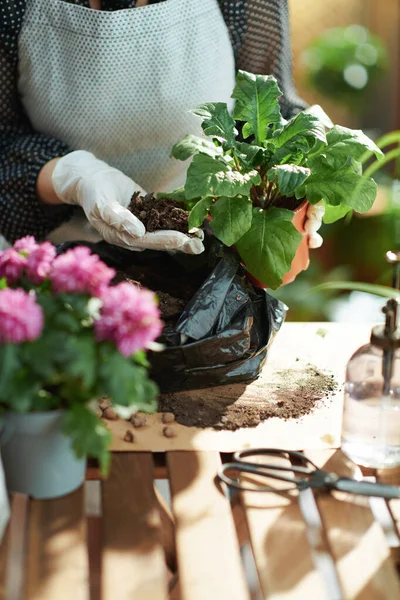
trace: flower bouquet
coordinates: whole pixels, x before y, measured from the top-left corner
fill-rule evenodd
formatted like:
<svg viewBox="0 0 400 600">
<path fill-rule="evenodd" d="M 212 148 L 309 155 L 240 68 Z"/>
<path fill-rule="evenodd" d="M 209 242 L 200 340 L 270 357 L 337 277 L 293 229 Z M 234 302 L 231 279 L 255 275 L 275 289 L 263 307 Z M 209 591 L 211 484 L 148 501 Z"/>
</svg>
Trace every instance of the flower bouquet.
<svg viewBox="0 0 400 600">
<path fill-rule="evenodd" d="M 49 242 L 38 244 L 31 236 L 16 241 L 14 247 L 0 252 L 0 444 L 9 488 L 41 497 L 60 495 L 78 487 L 84 476 L 85 456 L 97 457 L 103 472 L 107 472 L 110 460 L 109 447 L 111 434 L 95 412 L 96 400 L 105 396 L 111 400 L 116 411 L 125 419 L 138 410 L 151 412 L 156 409 L 157 386 L 148 378 L 145 350 L 150 348 L 163 328 L 154 294 L 129 282 L 111 285 L 115 272 L 85 247 L 76 247 L 57 257 L 55 247 Z M 69 468 L 64 461 L 66 453 L 71 455 Z"/>
</svg>

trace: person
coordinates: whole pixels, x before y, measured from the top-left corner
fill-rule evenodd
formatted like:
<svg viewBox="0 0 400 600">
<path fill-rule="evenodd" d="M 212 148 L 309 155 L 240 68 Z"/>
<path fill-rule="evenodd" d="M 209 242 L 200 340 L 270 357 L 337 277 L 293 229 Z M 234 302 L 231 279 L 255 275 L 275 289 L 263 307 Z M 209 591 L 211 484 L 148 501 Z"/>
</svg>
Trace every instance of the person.
<svg viewBox="0 0 400 600">
<path fill-rule="evenodd" d="M 10 242 L 29 234 L 41 240 L 72 217 L 75 206 L 82 207 L 88 221 L 107 242 L 134 250 L 159 249 L 198 253 L 203 249 L 200 232 L 193 238 L 177 232 L 146 233 L 144 225 L 127 210 L 133 191 L 169 191 L 183 184 L 187 165 L 169 157 L 173 145 L 187 133 L 200 134 L 200 122 L 188 111 L 203 102 L 218 101 L 230 103 L 237 69 L 275 76 L 283 93 L 282 113 L 288 119 L 305 107 L 293 86 L 287 0 L 93 0 L 1 0 L 0 16 L 0 233 Z M 309 245 L 315 247 L 322 241 L 316 232 L 321 222 L 321 212 L 313 208 L 308 221 Z"/>
</svg>

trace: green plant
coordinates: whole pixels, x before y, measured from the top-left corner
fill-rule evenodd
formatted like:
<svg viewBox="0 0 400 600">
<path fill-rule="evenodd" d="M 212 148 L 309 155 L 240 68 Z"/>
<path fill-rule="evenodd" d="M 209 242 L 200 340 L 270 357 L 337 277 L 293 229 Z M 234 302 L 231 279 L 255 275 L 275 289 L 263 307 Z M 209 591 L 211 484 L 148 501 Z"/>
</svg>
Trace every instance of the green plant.
<svg viewBox="0 0 400 600">
<path fill-rule="evenodd" d="M 358 25 L 351 25 L 344 27 L 338 27 L 327 30 L 312 43 L 302 55 L 302 60 L 306 67 L 306 74 L 309 85 L 326 97 L 343 104 L 349 108 L 358 112 L 364 108 L 366 96 L 375 87 L 377 80 L 384 74 L 387 64 L 387 53 L 385 45 L 381 39 L 371 34 L 365 27 Z"/>
<path fill-rule="evenodd" d="M 382 151 L 362 132 L 334 125 L 327 133 L 324 124 L 328 118 L 322 110 L 314 112 L 312 108 L 301 112 L 287 122 L 282 116 L 279 104 L 280 91 L 274 77 L 256 75 L 239 70 L 232 96 L 237 101 L 232 118 L 225 103 L 207 103 L 196 108 L 193 113 L 202 119 L 203 137 L 189 135 L 175 145 L 171 154 L 177 159 L 184 160 L 193 157 L 187 172 L 185 187 L 169 196 L 185 201 L 191 208 L 189 219 L 190 228 L 201 226 L 205 218 L 209 217 L 213 234 L 227 246 L 234 245 L 250 274 L 272 289 L 276 289 L 289 269 L 302 237 L 292 223 L 294 209 L 306 199 L 313 204 L 322 201 L 333 210 L 330 215 L 331 223 L 350 209 L 362 212 L 369 210 L 376 196 L 376 183 L 362 174 L 360 159 L 368 149 L 380 157 Z"/>
<path fill-rule="evenodd" d="M 93 400 L 106 397 L 112 400 L 116 412 L 126 419 L 138 410 L 151 412 L 156 409 L 157 386 L 148 379 L 145 351 L 161 331 L 158 308 L 151 293 L 127 282 L 113 286 L 109 285 L 115 273 L 85 247 L 77 247 L 56 258 L 56 249 L 48 242 L 39 245 L 29 236 L 16 242 L 14 247 L 0 253 L 0 417 L 10 411 L 22 413 L 63 409 L 64 413 L 64 432 L 71 438 L 73 448 L 78 457 L 93 456 L 99 460 L 103 472 L 107 472 L 110 456 L 108 449 L 112 436 L 92 407 Z"/>
</svg>

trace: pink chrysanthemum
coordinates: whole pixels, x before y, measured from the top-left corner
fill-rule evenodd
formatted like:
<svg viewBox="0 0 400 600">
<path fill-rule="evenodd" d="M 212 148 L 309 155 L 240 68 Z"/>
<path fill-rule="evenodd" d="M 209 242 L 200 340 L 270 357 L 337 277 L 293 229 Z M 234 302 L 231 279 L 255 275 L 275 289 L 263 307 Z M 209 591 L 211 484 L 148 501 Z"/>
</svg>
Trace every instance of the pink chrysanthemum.
<svg viewBox="0 0 400 600">
<path fill-rule="evenodd" d="M 29 280 L 36 284 L 42 283 L 49 273 L 51 269 L 52 262 L 56 255 L 56 248 L 49 242 L 44 242 L 35 248 L 28 257 L 26 267 L 26 273 Z"/>
<path fill-rule="evenodd" d="M 100 319 L 95 322 L 96 337 L 99 341 L 106 340 L 113 341 L 122 355 L 129 356 L 142 349 L 146 349 L 160 334 L 162 330 L 162 324 L 158 307 L 156 303 L 154 294 L 147 290 L 140 289 L 136 286 L 125 281 L 113 287 L 106 289 L 101 296 L 103 303 L 100 313 Z"/>
<path fill-rule="evenodd" d="M 26 236 L 22 238 L 21 238 L 15 242 L 14 247 L 15 250 L 19 252 L 24 252 L 28 254 L 29 254 L 35 250 L 38 246 L 37 242 L 33 236 Z"/>
<path fill-rule="evenodd" d="M 35 302 L 35 297 L 25 292 L 21 289 L 4 289 L 0 291 L 0 343 L 20 343 L 26 341 L 31 341 L 39 337 L 42 331 L 44 318 L 42 308 Z"/>
<path fill-rule="evenodd" d="M 21 254 L 13 248 L 8 248 L 0 253 L 0 278 L 5 277 L 9 285 L 12 285 L 18 281 L 23 274 L 24 268 L 27 262 L 27 258 Z"/>
<path fill-rule="evenodd" d="M 79 293 L 87 293 L 93 295 L 99 295 L 102 289 L 107 286 L 115 275 L 115 270 L 109 267 L 96 255 L 91 253 L 87 247 L 79 246 L 57 257 L 53 262 L 49 277 L 53 284 L 53 290 L 58 293 L 66 292 Z"/>
</svg>

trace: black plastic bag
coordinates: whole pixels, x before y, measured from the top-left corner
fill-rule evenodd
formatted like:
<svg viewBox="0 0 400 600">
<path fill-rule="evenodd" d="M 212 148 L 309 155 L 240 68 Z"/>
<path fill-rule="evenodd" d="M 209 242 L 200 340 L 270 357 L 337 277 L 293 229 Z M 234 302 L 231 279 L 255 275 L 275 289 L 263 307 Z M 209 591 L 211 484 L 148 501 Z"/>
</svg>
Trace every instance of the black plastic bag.
<svg viewBox="0 0 400 600">
<path fill-rule="evenodd" d="M 110 266 L 157 292 L 160 283 L 169 290 L 190 283 L 194 292 L 173 325 L 166 327 L 158 341 L 165 345 L 162 352 L 149 352 L 148 357 L 151 364 L 151 378 L 156 381 L 163 392 L 200 388 L 247 381 L 257 378 L 266 359 L 271 342 L 284 321 L 287 306 L 264 291 L 255 287 L 244 277 L 238 256 L 211 237 L 206 239 L 206 252 L 197 256 L 152 251 L 132 252 L 106 243 L 68 242 L 58 246 L 59 254 L 76 245 L 86 245 Z"/>
</svg>

